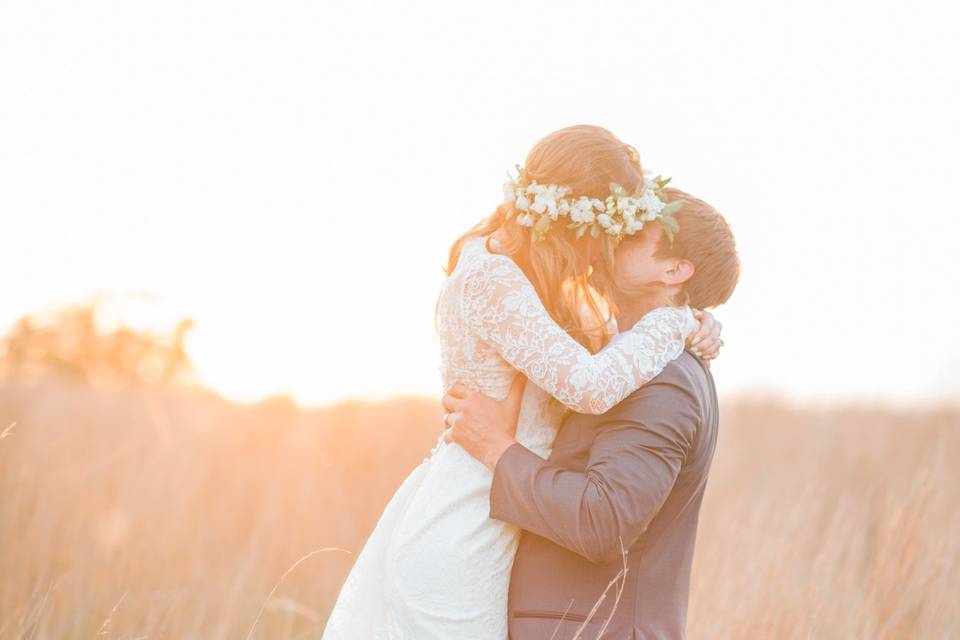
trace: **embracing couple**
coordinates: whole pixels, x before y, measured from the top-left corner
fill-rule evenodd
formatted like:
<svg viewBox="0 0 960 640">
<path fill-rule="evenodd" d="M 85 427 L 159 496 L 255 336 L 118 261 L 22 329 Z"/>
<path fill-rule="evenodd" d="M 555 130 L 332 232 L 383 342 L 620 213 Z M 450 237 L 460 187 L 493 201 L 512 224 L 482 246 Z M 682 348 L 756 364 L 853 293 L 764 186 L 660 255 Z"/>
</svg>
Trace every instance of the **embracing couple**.
<svg viewBox="0 0 960 640">
<path fill-rule="evenodd" d="M 683 638 L 698 514 L 717 438 L 718 400 L 707 362 L 718 354 L 720 325 L 704 310 L 726 302 L 735 287 L 740 268 L 733 237 L 723 217 L 704 202 L 643 171 L 637 150 L 601 127 L 578 125 L 554 132 L 536 143 L 516 177 L 505 185 L 505 201 L 488 217 L 454 243 L 436 313 L 441 346 L 446 429 L 429 456 L 406 478 L 388 504 L 343 585 L 323 639 L 480 640 Z"/>
</svg>

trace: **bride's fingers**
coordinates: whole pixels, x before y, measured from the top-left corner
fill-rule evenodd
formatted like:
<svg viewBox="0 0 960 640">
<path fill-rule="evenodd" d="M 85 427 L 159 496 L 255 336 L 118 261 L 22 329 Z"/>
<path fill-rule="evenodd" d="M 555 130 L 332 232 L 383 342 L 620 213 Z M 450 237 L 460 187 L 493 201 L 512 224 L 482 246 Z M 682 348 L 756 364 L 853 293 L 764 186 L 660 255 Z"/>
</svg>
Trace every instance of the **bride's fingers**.
<svg viewBox="0 0 960 640">
<path fill-rule="evenodd" d="M 690 346 L 704 353 L 718 350 L 720 345 L 720 329 L 718 323 L 712 330 L 712 331 L 704 336 L 696 343 Z"/>
<path fill-rule="evenodd" d="M 721 336 L 722 330 L 722 324 L 718 321 L 714 321 L 713 329 L 711 333 L 711 337 L 716 341 L 719 342 Z"/>
<path fill-rule="evenodd" d="M 716 358 L 719 353 L 720 347 L 720 343 L 719 338 L 708 338 L 705 342 L 698 346 L 697 349 L 701 354 L 704 359 L 711 359 Z"/>
<path fill-rule="evenodd" d="M 709 334 L 706 324 L 701 324 L 701 327 L 692 334 L 688 339 L 688 346 L 691 348 L 698 346 Z"/>
<path fill-rule="evenodd" d="M 705 340 L 709 338 L 714 334 L 719 332 L 719 325 L 711 314 L 700 311 L 698 319 L 700 322 L 700 328 L 695 331 L 689 342 L 690 347 L 696 347 Z"/>
<path fill-rule="evenodd" d="M 447 394 L 457 398 L 466 398 L 470 392 L 470 391 L 466 386 L 458 382 L 456 382 L 448 389 Z"/>
</svg>

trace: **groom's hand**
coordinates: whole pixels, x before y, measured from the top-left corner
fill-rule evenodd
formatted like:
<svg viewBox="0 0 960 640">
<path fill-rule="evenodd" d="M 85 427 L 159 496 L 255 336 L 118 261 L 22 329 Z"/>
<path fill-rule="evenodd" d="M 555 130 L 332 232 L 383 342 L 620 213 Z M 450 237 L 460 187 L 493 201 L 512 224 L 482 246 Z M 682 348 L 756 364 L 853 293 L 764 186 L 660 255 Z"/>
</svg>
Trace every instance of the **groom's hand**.
<svg viewBox="0 0 960 640">
<path fill-rule="evenodd" d="M 500 402 L 481 393 L 469 390 L 463 384 L 455 383 L 443 398 L 443 405 L 447 413 L 444 420 L 448 428 L 444 431 L 444 440 L 449 443 L 456 443 L 493 471 L 503 452 L 517 441 L 514 437 L 526 378 L 521 374 L 516 375 L 507 398 Z"/>
</svg>

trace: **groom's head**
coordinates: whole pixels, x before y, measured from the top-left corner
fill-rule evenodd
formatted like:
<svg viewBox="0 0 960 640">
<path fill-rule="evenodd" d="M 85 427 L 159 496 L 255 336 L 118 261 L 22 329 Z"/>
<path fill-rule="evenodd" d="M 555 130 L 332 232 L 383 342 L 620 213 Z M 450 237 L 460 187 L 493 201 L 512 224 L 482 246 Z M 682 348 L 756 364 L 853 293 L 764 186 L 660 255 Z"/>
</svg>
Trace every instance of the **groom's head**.
<svg viewBox="0 0 960 640">
<path fill-rule="evenodd" d="M 618 307 L 625 312 L 632 308 L 642 313 L 654 306 L 688 304 L 695 308 L 703 309 L 715 307 L 727 301 L 736 286 L 740 265 L 733 235 L 725 219 L 709 204 L 677 189 L 666 188 L 667 201 L 682 200 L 683 208 L 675 214 L 680 229 L 671 244 L 660 224 L 647 224 L 641 232 L 625 238 L 616 249 L 615 268 Z"/>
</svg>

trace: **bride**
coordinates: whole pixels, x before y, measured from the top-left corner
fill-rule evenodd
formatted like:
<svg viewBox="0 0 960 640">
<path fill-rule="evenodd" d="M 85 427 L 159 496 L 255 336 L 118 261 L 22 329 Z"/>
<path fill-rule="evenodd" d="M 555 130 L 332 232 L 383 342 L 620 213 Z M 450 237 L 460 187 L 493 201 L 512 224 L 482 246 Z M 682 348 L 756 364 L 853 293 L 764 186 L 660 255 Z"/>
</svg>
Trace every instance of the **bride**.
<svg viewBox="0 0 960 640">
<path fill-rule="evenodd" d="M 717 326 L 686 308 L 657 308 L 612 340 L 609 318 L 614 249 L 618 240 L 656 219 L 670 233 L 675 232 L 674 207 L 663 202 L 659 182 L 643 175 L 637 151 L 603 128 L 580 125 L 553 132 L 536 143 L 516 179 L 505 186 L 506 200 L 495 212 L 454 243 L 437 307 L 437 325 L 442 351 L 441 375 L 446 390 L 455 380 L 500 400 L 506 396 L 518 371 L 531 382 L 524 390 L 516 436 L 522 444 L 546 458 L 565 410 L 602 414 L 652 378 L 682 352 L 687 338 Z M 508 583 L 520 529 L 489 517 L 490 470 L 455 444 L 444 444 L 442 435 L 428 457 L 410 473 L 391 499 L 343 585 L 324 632 L 323 640 L 406 639 L 506 640 Z"/>
</svg>

